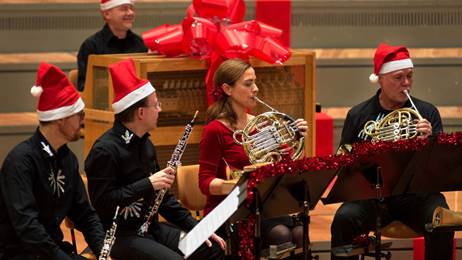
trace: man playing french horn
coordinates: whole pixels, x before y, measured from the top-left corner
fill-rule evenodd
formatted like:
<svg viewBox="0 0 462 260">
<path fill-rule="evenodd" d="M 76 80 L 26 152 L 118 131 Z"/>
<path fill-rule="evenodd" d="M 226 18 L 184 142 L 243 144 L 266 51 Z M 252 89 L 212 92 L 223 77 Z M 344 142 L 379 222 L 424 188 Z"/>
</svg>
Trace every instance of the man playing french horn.
<svg viewBox="0 0 462 260">
<path fill-rule="evenodd" d="M 158 211 L 165 219 L 176 226 L 159 223 L 154 218 L 146 233 L 139 234 L 140 227 L 144 224 L 159 190 L 169 189 L 174 181 L 175 171 L 174 167 L 167 167 L 161 170 L 158 163 L 155 149 L 149 138 L 149 132 L 156 127 L 158 115 L 161 109 L 154 87 L 146 80 L 139 79 L 136 75 L 133 61 L 129 59 L 109 66 L 114 89 L 114 101 L 112 105 L 115 113 L 115 125 L 97 140 L 91 150 L 85 162 L 85 168 L 88 178 L 89 192 L 92 202 L 106 229 L 111 227 L 114 218 L 117 222 L 116 238 L 110 255 L 117 259 L 129 259 L 144 260 L 157 259 L 162 260 L 183 259 L 178 248 L 178 244 L 181 230 L 190 231 L 197 223 L 188 210 L 182 207 L 176 199 L 170 192 L 166 192 Z M 212 235 L 210 240 L 203 244 L 189 259 L 224 259 L 225 241 L 216 235 Z M 119 217 L 113 218 L 117 206 L 120 206 Z"/>
<path fill-rule="evenodd" d="M 387 140 L 395 140 L 412 137 L 412 132 L 416 133 L 417 138 L 426 138 L 442 131 L 441 119 L 437 108 L 431 104 L 409 96 L 412 88 L 414 68 L 407 49 L 403 46 L 390 46 L 381 43 L 376 50 L 374 58 L 374 73 L 370 78 L 371 82 L 378 83 L 380 88 L 373 97 L 353 107 L 348 113 L 344 125 L 340 144 L 344 145 L 366 140 L 374 141 Z M 453 238 L 454 234 L 450 232 L 425 232 L 425 224 L 431 222 L 434 209 L 438 206 L 448 208 L 445 198 L 441 193 L 424 193 L 420 194 L 407 194 L 384 198 L 385 212 L 382 216 L 382 227 L 396 219 L 425 235 L 425 259 L 452 259 Z M 332 247 L 343 246 L 351 243 L 356 236 L 367 233 L 375 228 L 378 211 L 375 200 L 363 200 L 343 203 L 336 213 L 331 228 L 331 241 Z M 404 113 L 403 119 L 407 123 L 399 125 L 387 116 L 394 111 L 404 108 L 411 108 L 416 117 L 406 118 L 412 114 Z M 348 259 L 359 259 L 355 256 Z M 331 259 L 338 258 L 333 255 Z M 347 259 L 343 257 L 338 259 Z"/>
</svg>

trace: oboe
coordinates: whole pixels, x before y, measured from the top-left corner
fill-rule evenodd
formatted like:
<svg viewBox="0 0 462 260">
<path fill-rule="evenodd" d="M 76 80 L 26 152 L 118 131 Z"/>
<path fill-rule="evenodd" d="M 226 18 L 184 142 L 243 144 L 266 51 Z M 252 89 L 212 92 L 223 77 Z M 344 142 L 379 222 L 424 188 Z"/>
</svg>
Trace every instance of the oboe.
<svg viewBox="0 0 462 260">
<path fill-rule="evenodd" d="M 106 232 L 102 249 L 99 257 L 98 260 L 107 260 L 110 254 L 113 245 L 114 245 L 117 226 L 117 222 L 116 222 L 118 214 L 119 208 L 117 205 L 116 209 L 115 214 L 113 218 L 113 222 L 111 228 Z"/>
<path fill-rule="evenodd" d="M 182 136 L 178 142 L 170 159 L 167 163 L 167 167 L 171 167 L 175 169 L 181 164 L 181 158 L 185 150 L 187 143 L 187 141 L 193 128 L 194 122 L 198 114 L 198 111 L 196 111 L 192 120 L 186 125 L 185 130 Z M 162 188 L 158 193 L 154 202 L 154 203 L 145 218 L 146 220 L 138 230 L 138 235 L 143 237 L 148 230 L 149 226 L 151 223 L 159 208 L 164 196 L 167 192 L 167 188 Z"/>
</svg>

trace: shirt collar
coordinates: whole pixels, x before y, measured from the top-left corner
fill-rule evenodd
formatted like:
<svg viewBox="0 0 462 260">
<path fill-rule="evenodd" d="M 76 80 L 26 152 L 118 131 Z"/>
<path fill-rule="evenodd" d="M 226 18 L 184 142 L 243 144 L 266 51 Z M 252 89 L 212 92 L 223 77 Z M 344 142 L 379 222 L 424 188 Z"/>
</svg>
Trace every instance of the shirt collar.
<svg viewBox="0 0 462 260">
<path fill-rule="evenodd" d="M 115 40 L 119 39 L 114 35 L 110 29 L 108 24 L 106 23 L 103 28 L 102 30 L 103 40 L 105 44 L 109 43 L 112 39 L 117 39 Z M 128 30 L 127 33 L 126 38 L 122 39 L 122 40 L 131 38 L 133 36 L 133 32 L 130 30 Z"/>
<path fill-rule="evenodd" d="M 127 145 L 143 143 L 150 135 L 151 134 L 147 133 L 140 138 L 136 134 L 126 127 L 123 123 L 118 120 L 115 120 L 114 123 L 113 127 L 115 134 L 119 137 L 121 141 Z"/>
<path fill-rule="evenodd" d="M 45 158 L 50 158 L 55 157 L 57 154 L 58 156 L 68 151 L 68 148 L 66 144 L 65 144 L 59 148 L 57 152 L 55 151 L 51 145 L 39 130 L 38 126 L 36 130 L 32 138 L 32 139 Z"/>
</svg>

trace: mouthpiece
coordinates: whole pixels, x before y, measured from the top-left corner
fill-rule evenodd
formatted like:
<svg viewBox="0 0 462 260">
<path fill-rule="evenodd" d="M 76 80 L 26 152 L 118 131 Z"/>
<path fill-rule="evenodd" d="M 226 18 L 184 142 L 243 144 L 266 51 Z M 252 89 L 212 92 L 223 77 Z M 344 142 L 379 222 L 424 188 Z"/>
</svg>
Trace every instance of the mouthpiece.
<svg viewBox="0 0 462 260">
<path fill-rule="evenodd" d="M 415 105 L 412 99 L 411 98 L 411 97 L 408 90 L 406 88 L 403 92 L 405 93 L 408 98 L 408 99 L 410 102 L 412 107 L 416 112 L 420 114 Z"/>
</svg>

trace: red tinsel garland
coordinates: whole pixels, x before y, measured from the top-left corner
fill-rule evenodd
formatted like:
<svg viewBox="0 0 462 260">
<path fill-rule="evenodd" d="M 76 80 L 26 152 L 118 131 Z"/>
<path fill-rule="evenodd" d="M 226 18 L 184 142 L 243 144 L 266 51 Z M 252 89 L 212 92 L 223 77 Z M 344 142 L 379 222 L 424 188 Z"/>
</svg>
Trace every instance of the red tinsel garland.
<svg viewBox="0 0 462 260">
<path fill-rule="evenodd" d="M 439 134 L 438 137 L 437 142 L 440 144 L 460 145 L 462 145 L 462 132 L 456 132 L 451 134 L 443 133 Z"/>
<path fill-rule="evenodd" d="M 285 159 L 279 162 L 261 167 L 250 174 L 247 187 L 247 207 L 251 206 L 254 196 L 253 192 L 254 188 L 266 178 L 278 175 L 287 174 L 294 174 L 304 172 L 307 174 L 321 170 L 338 169 L 343 166 L 349 166 L 372 157 L 379 154 L 395 151 L 397 152 L 412 151 L 418 151 L 424 148 L 429 143 L 429 139 L 425 138 L 417 138 L 409 140 L 399 140 L 395 142 L 378 142 L 374 143 L 368 142 L 362 142 L 353 144 L 351 153 L 340 155 L 332 155 L 317 157 L 304 158 L 300 160 L 293 161 Z M 239 254 L 243 259 L 253 259 L 254 246 L 253 237 L 255 218 L 252 214 L 247 221 L 240 223 L 239 228 L 240 243 Z M 462 145 L 462 132 L 457 132 L 452 134 L 442 133 L 437 136 L 437 142 L 441 144 Z"/>
</svg>

